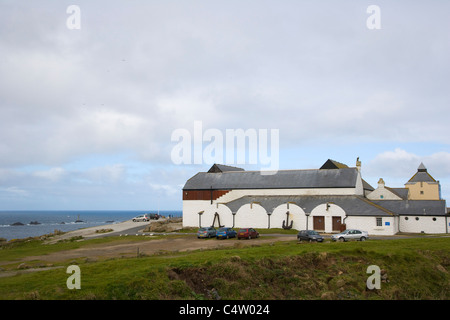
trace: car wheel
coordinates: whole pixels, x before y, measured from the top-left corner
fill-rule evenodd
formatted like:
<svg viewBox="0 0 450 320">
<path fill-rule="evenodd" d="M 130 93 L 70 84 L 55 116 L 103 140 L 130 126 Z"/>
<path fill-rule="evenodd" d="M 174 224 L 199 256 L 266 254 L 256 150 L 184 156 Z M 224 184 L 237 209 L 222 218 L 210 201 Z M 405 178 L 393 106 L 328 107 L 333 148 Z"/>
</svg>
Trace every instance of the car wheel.
<svg viewBox="0 0 450 320">
<path fill-rule="evenodd" d="M 361 237 L 360 240 L 361 241 L 365 241 L 367 239 L 365 237 Z"/>
<path fill-rule="evenodd" d="M 341 236 L 338 240 L 341 242 L 345 242 L 345 239 L 342 237 Z"/>
</svg>

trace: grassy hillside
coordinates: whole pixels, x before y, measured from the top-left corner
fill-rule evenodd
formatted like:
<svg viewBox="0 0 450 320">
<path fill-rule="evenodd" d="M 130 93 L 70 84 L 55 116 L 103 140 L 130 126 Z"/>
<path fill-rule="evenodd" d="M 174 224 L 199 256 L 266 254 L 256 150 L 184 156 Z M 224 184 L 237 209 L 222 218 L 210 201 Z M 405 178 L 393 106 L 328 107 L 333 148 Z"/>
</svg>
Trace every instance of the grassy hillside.
<svg viewBox="0 0 450 320">
<path fill-rule="evenodd" d="M 238 240 L 233 248 L 176 253 L 168 253 L 132 258 L 120 258 L 101 261 L 91 261 L 87 259 L 57 263 L 55 269 L 0 278 L 0 299 L 288 299 L 450 299 L 450 238 L 425 238 L 390 240 L 371 240 L 364 242 L 334 243 L 305 243 L 299 244 L 295 241 L 277 242 L 269 244 L 244 247 Z M 63 243 L 49 247 L 37 242 L 18 244 L 14 247 L 0 250 L 0 262 L 17 259 L 31 253 L 65 250 L 93 244 L 89 241 L 74 243 Z M 67 290 L 66 281 L 69 276 L 66 272 L 67 265 L 77 263 L 81 270 L 81 290 Z M 366 272 L 369 265 L 378 265 L 382 270 L 382 281 L 380 290 L 366 290 L 366 281 L 369 276 Z M 17 266 L 3 263 L 4 272 Z M 116 239 L 94 241 L 121 241 Z"/>
</svg>

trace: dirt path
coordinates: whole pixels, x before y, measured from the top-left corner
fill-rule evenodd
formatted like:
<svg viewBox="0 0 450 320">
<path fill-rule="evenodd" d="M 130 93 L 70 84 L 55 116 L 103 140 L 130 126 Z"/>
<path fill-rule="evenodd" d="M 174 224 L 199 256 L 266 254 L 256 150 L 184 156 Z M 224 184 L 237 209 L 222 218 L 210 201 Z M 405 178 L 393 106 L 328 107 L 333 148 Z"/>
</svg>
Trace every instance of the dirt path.
<svg viewBox="0 0 450 320">
<path fill-rule="evenodd" d="M 95 260 L 100 260 L 109 258 L 126 257 L 136 257 L 137 253 L 145 255 L 150 255 L 161 252 L 181 252 L 202 249 L 224 248 L 236 245 L 245 246 L 255 245 L 280 241 L 291 241 L 296 239 L 295 235 L 290 236 L 270 237 L 261 237 L 257 239 L 245 240 L 241 240 L 231 239 L 227 240 L 205 239 L 197 239 L 195 235 L 187 235 L 183 236 L 167 236 L 162 239 L 156 239 L 146 238 L 141 241 L 131 240 L 128 242 L 122 242 L 118 244 L 110 243 L 89 246 L 81 248 L 56 252 L 44 255 L 26 257 L 17 262 L 43 261 L 49 263 L 61 262 L 73 259 L 83 258 Z"/>
</svg>

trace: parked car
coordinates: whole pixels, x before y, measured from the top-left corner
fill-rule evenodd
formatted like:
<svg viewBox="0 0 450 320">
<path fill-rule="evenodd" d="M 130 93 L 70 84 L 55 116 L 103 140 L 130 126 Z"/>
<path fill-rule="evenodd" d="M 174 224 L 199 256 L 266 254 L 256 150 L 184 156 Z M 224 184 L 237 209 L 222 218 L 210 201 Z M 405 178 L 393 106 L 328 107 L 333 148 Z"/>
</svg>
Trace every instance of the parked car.
<svg viewBox="0 0 450 320">
<path fill-rule="evenodd" d="M 251 228 L 242 228 L 238 231 L 237 236 L 238 240 L 245 238 L 247 239 L 258 238 L 259 236 L 259 234 L 255 229 Z"/>
<path fill-rule="evenodd" d="M 148 214 L 145 214 L 137 216 L 132 219 L 133 222 L 144 221 L 149 221 L 150 219 L 149 215 Z"/>
<path fill-rule="evenodd" d="M 156 213 L 150 213 L 149 215 L 150 219 L 158 220 L 160 217 L 160 215 Z"/>
<path fill-rule="evenodd" d="M 318 231 L 310 230 L 301 230 L 297 235 L 298 242 L 303 240 L 306 241 L 311 241 L 322 242 L 324 241 L 324 237 L 317 232 Z"/>
<path fill-rule="evenodd" d="M 369 238 L 368 233 L 368 232 L 355 229 L 349 229 L 337 234 L 331 235 L 331 239 L 334 241 L 342 241 L 342 242 L 351 240 L 355 240 L 364 241 Z"/>
<path fill-rule="evenodd" d="M 197 238 L 207 238 L 216 237 L 216 229 L 212 227 L 203 227 L 205 228 L 200 228 L 197 232 Z"/>
<path fill-rule="evenodd" d="M 223 228 L 219 228 L 216 233 L 216 238 L 219 239 L 236 237 L 237 233 L 236 231 L 229 227 L 221 227 Z"/>
</svg>

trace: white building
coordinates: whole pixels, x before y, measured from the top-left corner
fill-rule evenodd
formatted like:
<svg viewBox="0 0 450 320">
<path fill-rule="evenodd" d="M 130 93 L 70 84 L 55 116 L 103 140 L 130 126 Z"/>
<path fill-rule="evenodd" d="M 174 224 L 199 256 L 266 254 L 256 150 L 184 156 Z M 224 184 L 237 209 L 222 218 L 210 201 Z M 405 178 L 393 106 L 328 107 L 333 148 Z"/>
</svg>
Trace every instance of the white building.
<svg viewBox="0 0 450 320">
<path fill-rule="evenodd" d="M 413 187 L 415 193 L 424 195 L 418 188 L 425 188 L 427 195 L 431 193 L 423 185 L 425 179 L 433 189 L 437 182 L 427 172 L 422 163 L 418 172 L 405 184 L 405 188 L 387 188 L 381 178 L 377 190 L 370 186 L 361 176 L 361 164 L 357 159 L 356 168 L 329 159 L 320 169 L 302 170 L 281 170 L 271 175 L 261 175 L 260 171 L 249 171 L 239 168 L 215 164 L 206 172 L 200 172 L 188 180 L 183 189 L 183 226 L 188 227 L 220 226 L 239 227 L 311 229 L 327 233 L 338 232 L 344 229 L 361 229 L 373 235 L 392 235 L 400 232 L 449 233 L 449 221 L 444 200 L 434 194 L 426 200 L 417 200 L 411 196 Z"/>
</svg>

